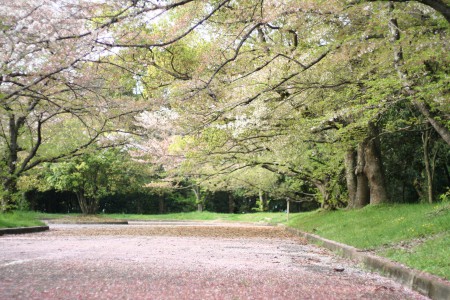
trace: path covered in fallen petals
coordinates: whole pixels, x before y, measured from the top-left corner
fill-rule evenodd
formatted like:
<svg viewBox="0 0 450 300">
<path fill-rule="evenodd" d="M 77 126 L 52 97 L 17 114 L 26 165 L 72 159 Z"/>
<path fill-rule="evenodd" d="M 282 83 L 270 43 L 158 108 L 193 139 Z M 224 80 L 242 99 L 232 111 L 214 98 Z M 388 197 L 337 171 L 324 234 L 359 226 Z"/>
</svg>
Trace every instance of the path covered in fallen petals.
<svg viewBox="0 0 450 300">
<path fill-rule="evenodd" d="M 428 299 L 416 293 L 404 288 L 390 280 L 357 268 L 350 262 L 337 257 L 329 252 L 288 234 L 282 228 L 265 226 L 188 222 L 166 223 L 151 222 L 126 225 L 63 225 L 51 224 L 49 232 L 20 235 L 6 235 L 0 237 L 0 299 L 7 299 Z"/>
</svg>

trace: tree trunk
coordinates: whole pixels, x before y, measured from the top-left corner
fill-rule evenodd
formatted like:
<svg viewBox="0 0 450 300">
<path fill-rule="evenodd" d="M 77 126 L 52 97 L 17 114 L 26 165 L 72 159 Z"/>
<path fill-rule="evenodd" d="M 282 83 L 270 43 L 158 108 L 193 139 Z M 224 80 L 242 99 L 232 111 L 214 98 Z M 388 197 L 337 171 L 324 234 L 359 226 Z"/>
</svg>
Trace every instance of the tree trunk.
<svg viewBox="0 0 450 300">
<path fill-rule="evenodd" d="M 268 210 L 267 195 L 261 190 L 259 190 L 259 198 L 261 205 L 261 210 L 264 212 Z"/>
<path fill-rule="evenodd" d="M 0 211 L 8 211 L 14 208 L 14 196 L 17 191 L 17 174 L 16 174 L 18 159 L 18 155 L 20 148 L 18 141 L 19 133 L 23 126 L 25 121 L 25 117 L 17 117 L 12 113 L 9 117 L 9 139 L 6 152 L 6 172 L 2 185 L 3 191 L 3 195 L 1 196 Z"/>
<path fill-rule="evenodd" d="M 88 214 L 97 214 L 98 210 L 99 202 L 97 199 L 88 199 Z"/>
<path fill-rule="evenodd" d="M 77 197 L 79 205 L 83 214 L 88 214 L 88 209 L 86 197 L 85 197 L 83 192 L 82 191 L 80 192 L 76 192 Z"/>
<path fill-rule="evenodd" d="M 330 204 L 330 193 L 328 185 L 329 181 L 329 180 L 327 177 L 326 179 L 322 181 L 320 180 L 313 180 L 312 182 L 319 191 L 321 195 L 322 199 L 321 208 L 324 209 L 333 209 L 336 207 L 332 207 Z"/>
<path fill-rule="evenodd" d="M 386 202 L 388 198 L 386 190 L 384 176 L 381 159 L 381 154 L 379 148 L 379 141 L 377 135 L 377 128 L 375 124 L 369 122 L 369 136 L 362 142 L 358 145 L 355 171 L 356 179 L 356 190 L 354 196 L 353 206 L 349 206 L 349 208 L 361 208 L 369 204 L 378 204 Z M 345 162 L 351 161 L 351 156 L 349 152 Z M 348 181 L 352 179 L 349 175 Z"/>
<path fill-rule="evenodd" d="M 355 197 L 354 208 L 361 208 L 367 205 L 370 201 L 370 192 L 368 183 L 368 179 L 364 171 L 365 167 L 365 148 L 366 140 L 358 145 L 357 156 L 357 164 L 355 170 L 356 180 L 357 180 Z"/>
<path fill-rule="evenodd" d="M 429 146 L 430 144 L 430 133 L 428 129 L 428 127 L 422 135 L 423 149 L 423 150 L 425 169 L 427 180 L 427 199 L 430 204 L 433 203 L 434 194 L 433 191 L 433 176 L 430 164 Z"/>
<path fill-rule="evenodd" d="M 95 199 L 90 199 L 85 196 L 83 191 L 78 191 L 80 192 L 76 192 L 77 197 L 81 210 L 84 215 L 87 215 L 96 214 L 98 210 L 98 207 L 99 201 Z"/>
<path fill-rule="evenodd" d="M 230 191 L 228 194 L 228 203 L 229 213 L 234 213 L 235 208 L 235 204 L 233 195 Z"/>
<path fill-rule="evenodd" d="M 344 158 L 345 166 L 346 184 L 347 182 L 348 198 L 349 196 L 347 208 L 351 209 L 355 208 L 356 205 L 355 200 L 356 202 L 357 181 L 356 174 L 355 174 L 357 162 L 356 159 L 356 154 L 355 150 L 351 149 L 349 149 L 346 153 Z"/>
<path fill-rule="evenodd" d="M 448 22 L 450 23 L 450 9 L 449 5 L 445 1 L 439 0 L 419 0 L 419 2 L 420 2 L 431 7 L 435 10 L 441 13 L 447 21 Z"/>
<path fill-rule="evenodd" d="M 407 78 L 407 74 L 401 70 L 401 66 L 403 62 L 403 51 L 401 46 L 397 44 L 401 37 L 401 33 L 398 24 L 397 19 L 391 18 L 389 21 L 389 26 L 391 37 L 391 42 L 394 46 L 394 66 L 397 72 L 402 85 L 404 90 L 409 96 L 413 96 L 415 92 L 411 87 L 411 83 L 409 83 Z M 417 99 L 412 101 L 413 104 L 419 111 L 428 121 L 435 130 L 442 138 L 450 146 L 450 130 L 444 125 L 434 118 L 427 104 Z M 427 5 L 430 5 L 430 3 L 437 3 L 442 1 L 435 1 L 432 0 L 428 1 L 422 1 L 423 3 L 428 2 Z M 391 13 L 394 9 L 394 5 L 391 1 L 390 6 Z M 447 12 L 449 17 L 450 13 Z"/>
<path fill-rule="evenodd" d="M 192 188 L 193 191 L 196 198 L 197 207 L 197 211 L 200 212 L 204 211 L 203 210 L 203 201 L 201 200 L 200 191 L 199 187 L 196 185 L 195 184 Z"/>
<path fill-rule="evenodd" d="M 8 177 L 4 179 L 3 186 L 3 192 L 1 196 L 0 203 L 0 212 L 6 212 L 10 211 L 15 208 L 14 207 L 14 196 L 17 192 L 17 181 L 14 176 L 8 176 Z"/>
<path fill-rule="evenodd" d="M 387 202 L 388 199 L 386 190 L 384 174 L 382 165 L 381 154 L 379 143 L 378 132 L 378 127 L 374 123 L 370 122 L 369 125 L 369 135 L 370 139 L 366 140 L 364 152 L 365 160 L 364 172 L 366 175 L 368 180 L 370 191 L 370 204 L 379 204 Z"/>
<path fill-rule="evenodd" d="M 421 199 L 425 199 L 425 195 L 424 194 L 423 189 L 419 180 L 417 179 L 416 178 L 413 182 L 413 186 L 420 200 Z"/>
<path fill-rule="evenodd" d="M 162 196 L 159 196 L 159 214 L 164 214 L 165 212 L 165 199 L 164 195 L 160 195 Z"/>
<path fill-rule="evenodd" d="M 432 8 L 436 11 L 442 14 L 442 16 L 447 20 L 445 21 L 450 22 L 450 9 L 449 5 L 442 0 L 416 0 L 416 1 L 428 6 Z M 411 0 L 391 0 L 389 1 L 396 2 L 404 2 L 413 1 Z M 370 2 L 380 1 L 378 0 L 367 0 Z"/>
<path fill-rule="evenodd" d="M 424 115 L 427 120 L 432 126 L 434 129 L 449 146 L 450 146 L 450 130 L 449 130 L 442 124 L 435 119 L 432 115 L 430 111 L 430 110 L 426 104 L 420 101 L 413 101 L 413 103 L 418 110 Z"/>
</svg>

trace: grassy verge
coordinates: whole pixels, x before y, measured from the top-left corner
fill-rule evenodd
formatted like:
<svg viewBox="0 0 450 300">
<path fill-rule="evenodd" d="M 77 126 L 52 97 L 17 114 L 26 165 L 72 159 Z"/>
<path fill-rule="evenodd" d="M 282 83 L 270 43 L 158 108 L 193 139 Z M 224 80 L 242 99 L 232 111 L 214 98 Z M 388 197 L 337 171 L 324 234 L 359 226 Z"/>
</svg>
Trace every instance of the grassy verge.
<svg viewBox="0 0 450 300">
<path fill-rule="evenodd" d="M 281 223 L 286 221 L 286 213 L 263 213 L 241 214 L 230 214 L 207 212 L 199 212 L 179 213 L 154 215 L 132 214 L 101 214 L 93 216 L 85 216 L 78 214 L 53 214 L 34 212 L 23 212 L 15 211 L 15 212 L 4 214 L 0 214 L 0 228 L 11 227 L 34 226 L 43 224 L 40 220 L 48 220 L 54 222 L 56 221 L 61 223 L 93 222 L 108 222 L 116 220 L 168 220 L 215 221 L 256 222 L 273 223 L 271 224 Z"/>
<path fill-rule="evenodd" d="M 351 211 L 338 211 L 328 212 L 318 211 L 293 215 L 288 225 L 306 232 L 314 233 L 323 237 L 363 249 L 371 250 L 380 255 L 405 264 L 411 267 L 429 272 L 450 280 L 450 204 L 444 204 L 430 205 L 426 204 L 419 204 L 415 205 L 382 205 Z"/>
<path fill-rule="evenodd" d="M 236 214 L 216 213 L 204 211 L 205 212 L 172 213 L 174 214 L 148 215 L 122 214 L 111 214 L 105 215 L 111 218 L 131 220 L 175 220 L 210 221 L 214 220 L 219 221 L 253 222 L 281 223 L 286 221 L 286 213 L 262 213 L 240 214 Z"/>
<path fill-rule="evenodd" d="M 39 226 L 46 225 L 41 221 L 40 221 L 37 214 L 33 212 L 29 212 L 13 211 L 15 212 L 4 213 L 0 213 L 0 228 L 5 228 L 24 227 Z"/>
</svg>

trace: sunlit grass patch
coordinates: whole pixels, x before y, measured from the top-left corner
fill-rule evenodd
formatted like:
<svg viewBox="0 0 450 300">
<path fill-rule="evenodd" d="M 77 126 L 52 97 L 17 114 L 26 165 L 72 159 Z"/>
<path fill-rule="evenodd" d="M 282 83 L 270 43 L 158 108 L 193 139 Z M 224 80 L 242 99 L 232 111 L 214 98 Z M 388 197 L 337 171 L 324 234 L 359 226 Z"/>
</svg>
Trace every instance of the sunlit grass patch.
<svg viewBox="0 0 450 300">
<path fill-rule="evenodd" d="M 37 214 L 33 212 L 14 211 L 12 212 L 0 213 L 0 228 L 7 228 L 22 227 L 39 226 L 46 225 L 41 221 L 40 221 Z"/>
<path fill-rule="evenodd" d="M 390 249 L 378 252 L 381 255 L 396 261 L 400 262 L 413 268 L 419 269 L 446 278 L 450 280 L 450 232 L 435 236 L 413 247 L 404 249 Z"/>
<path fill-rule="evenodd" d="M 111 218 L 123 219 L 132 220 L 175 220 L 210 221 L 216 220 L 217 221 L 227 221 L 250 222 L 280 223 L 286 221 L 286 213 L 257 213 L 239 214 L 217 213 L 204 211 L 202 212 L 172 213 L 166 214 L 145 215 L 143 214 L 111 214 L 105 215 Z"/>
</svg>

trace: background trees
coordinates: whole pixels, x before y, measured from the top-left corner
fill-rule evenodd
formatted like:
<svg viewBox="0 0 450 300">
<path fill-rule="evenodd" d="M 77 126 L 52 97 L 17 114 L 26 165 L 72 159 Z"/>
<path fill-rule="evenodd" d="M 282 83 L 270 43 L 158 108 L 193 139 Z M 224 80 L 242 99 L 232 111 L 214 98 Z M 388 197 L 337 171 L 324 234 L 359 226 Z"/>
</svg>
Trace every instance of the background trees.
<svg viewBox="0 0 450 300">
<path fill-rule="evenodd" d="M 132 169 L 131 161 L 127 158 L 126 153 L 121 153 L 115 150 L 104 150 L 97 153 L 91 153 L 75 158 L 70 161 L 50 165 L 47 171 L 45 172 L 46 180 L 50 187 L 60 191 L 69 191 L 76 194 L 81 209 L 84 214 L 92 214 L 97 213 L 101 198 L 114 194 L 120 191 L 123 192 L 136 190 L 143 182 L 136 182 L 136 177 L 135 170 Z"/>
<path fill-rule="evenodd" d="M 108 49 L 99 45 L 99 41 L 105 39 L 107 34 L 106 30 L 113 22 L 113 17 L 106 17 L 102 20 L 94 20 L 92 12 L 102 10 L 102 5 L 83 1 L 74 4 L 64 3 L 57 4 L 52 1 L 36 1 L 32 3 L 27 1 L 2 1 L 0 38 L 1 42 L 0 67 L 1 72 L 0 89 L 1 130 L 0 135 L 0 144 L 3 166 L 2 171 L 2 193 L 1 210 L 7 210 L 13 203 L 17 180 L 24 173 L 45 162 L 52 162 L 71 157 L 92 146 L 109 147 L 124 142 L 120 134 L 105 135 L 127 131 L 125 117 L 139 109 L 137 103 L 125 97 L 113 97 L 116 89 L 105 77 L 105 70 L 102 64 L 96 63 L 101 59 L 107 60 Z"/>
<path fill-rule="evenodd" d="M 448 173 L 449 132 L 448 21 L 445 2 L 436 1 L 358 1 L 262 1 L 218 1 L 178 1 L 156 4 L 146 1 L 121 1 L 99 4 L 84 2 L 54 6 L 50 0 L 35 5 L 19 2 L 2 19 L 2 79 L 1 83 L 3 170 L 4 209 L 9 206 L 17 177 L 44 162 L 54 162 L 82 154 L 92 148 L 103 148 L 126 143 L 133 146 L 133 159 L 146 163 L 155 176 L 150 180 L 168 183 L 173 187 L 192 188 L 199 204 L 202 198 L 198 192 L 239 191 L 239 196 L 257 197 L 263 211 L 267 199 L 313 200 L 325 208 L 348 207 L 353 208 L 393 201 L 415 201 L 419 197 L 431 202 L 450 184 Z M 69 141 L 64 137 L 75 130 L 81 133 Z"/>
<path fill-rule="evenodd" d="M 303 180 L 315 187 L 321 201 L 336 200 L 336 194 L 348 193 L 349 207 L 358 207 L 390 201 L 388 191 L 395 188 L 387 185 L 385 174 L 386 168 L 392 169 L 383 160 L 394 161 L 383 152 L 385 140 L 392 144 L 391 135 L 396 136 L 396 131 L 421 131 L 421 119 L 411 120 L 407 111 L 417 111 L 426 118 L 436 116 L 438 121 L 435 129 L 445 141 L 448 100 L 448 71 L 438 62 L 434 71 L 430 71 L 430 60 L 443 62 L 447 60 L 448 45 L 445 37 L 449 22 L 425 6 L 415 3 L 398 4 L 399 8 L 394 10 L 388 3 L 364 3 L 351 7 L 340 6 L 340 1 L 331 7 L 309 3 L 290 3 L 292 10 L 274 4 L 247 6 L 242 4 L 228 8 L 235 14 L 219 13 L 211 26 L 214 30 L 219 62 L 196 76 L 204 78 L 185 106 L 202 107 L 196 116 L 201 133 L 190 138 L 199 141 L 188 143 L 195 158 L 216 166 L 213 170 L 227 174 L 260 165 L 277 173 Z M 392 38 L 394 24 L 409 34 L 404 40 Z M 347 164 L 347 181 L 343 180 L 344 157 Z M 408 177 L 408 190 L 415 178 Z M 433 106 L 434 116 L 426 113 Z M 393 115 L 406 117 L 389 119 Z M 441 75 L 430 77 L 430 72 Z M 400 53 L 399 48 L 409 50 Z M 419 89 L 425 92 L 419 97 Z M 188 118 L 192 120 L 192 109 Z M 448 169 L 444 163 L 441 168 Z"/>
</svg>

